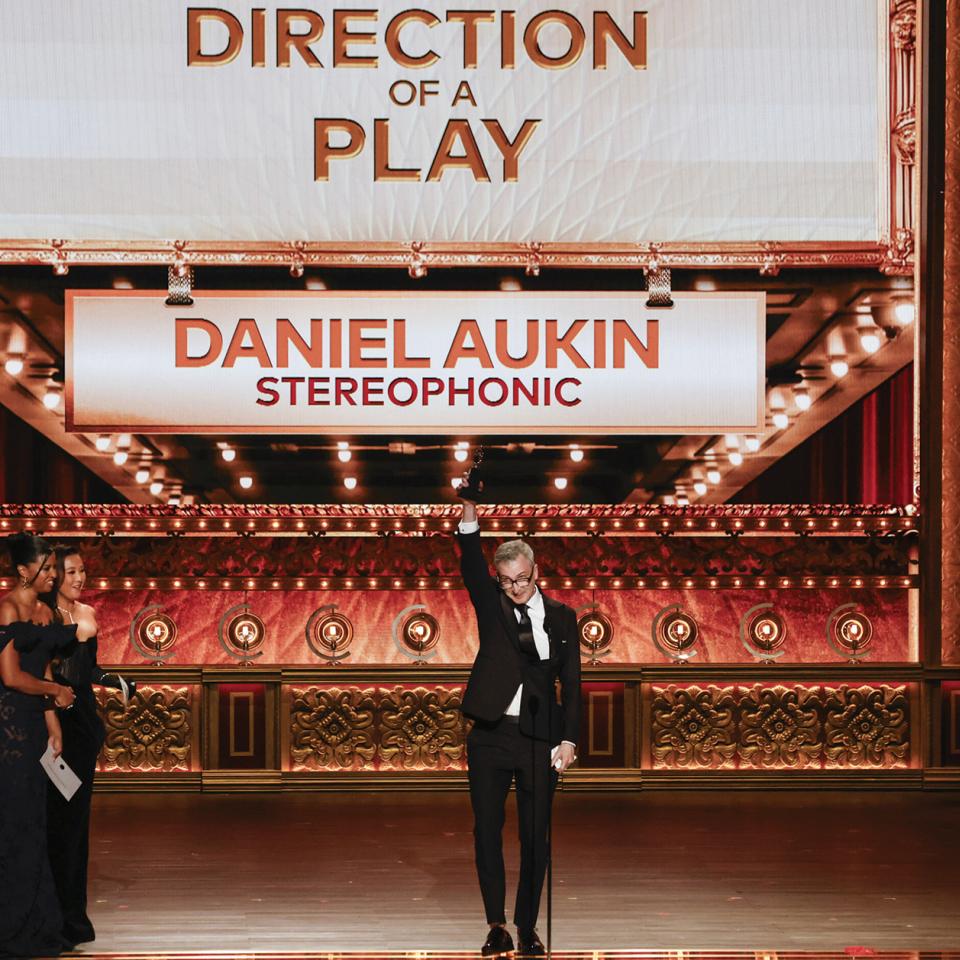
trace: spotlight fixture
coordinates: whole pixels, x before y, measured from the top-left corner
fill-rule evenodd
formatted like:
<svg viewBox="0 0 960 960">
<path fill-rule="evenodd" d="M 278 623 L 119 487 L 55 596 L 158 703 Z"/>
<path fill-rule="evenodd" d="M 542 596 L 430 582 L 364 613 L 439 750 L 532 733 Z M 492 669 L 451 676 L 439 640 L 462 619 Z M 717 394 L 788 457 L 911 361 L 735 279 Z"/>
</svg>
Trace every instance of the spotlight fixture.
<svg viewBox="0 0 960 960">
<path fill-rule="evenodd" d="M 830 361 L 830 371 L 838 378 L 843 378 L 849 371 L 849 365 L 845 359 L 837 358 Z"/>
<path fill-rule="evenodd" d="M 52 387 L 48 387 L 42 399 L 42 403 L 47 409 L 52 411 L 57 409 L 60 404 L 62 393 L 57 389 Z"/>
<path fill-rule="evenodd" d="M 241 475 L 238 479 L 238 483 L 242 489 L 247 490 L 251 489 L 253 485 L 253 477 L 249 475 Z"/>
<path fill-rule="evenodd" d="M 689 505 L 689 499 L 687 495 L 683 493 L 678 492 L 676 496 L 676 505 L 679 506 L 684 507 Z"/>
<path fill-rule="evenodd" d="M 229 463 L 235 460 L 237 451 L 231 447 L 224 447 L 221 451 L 221 456 L 224 461 Z"/>
<path fill-rule="evenodd" d="M 578 444 L 570 444 L 569 456 L 572 461 L 579 463 L 584 459 L 584 451 L 580 448 Z"/>
<path fill-rule="evenodd" d="M 150 485 L 149 490 L 151 494 L 155 496 L 158 496 L 163 492 L 164 484 L 162 480 L 154 480 Z"/>
<path fill-rule="evenodd" d="M 803 411 L 809 410 L 812 404 L 812 398 L 806 389 L 796 388 L 794 390 L 794 401 L 798 410 Z"/>
<path fill-rule="evenodd" d="M 564 490 L 567 488 L 568 482 L 567 478 L 562 476 L 554 477 L 554 486 L 559 490 Z"/>
<path fill-rule="evenodd" d="M 458 489 L 464 483 L 463 478 L 459 477 L 452 477 L 451 480 L 451 485 L 453 489 Z"/>
<path fill-rule="evenodd" d="M 778 411 L 772 415 L 772 420 L 773 424 L 777 429 L 782 430 L 786 428 L 789 424 L 789 417 L 784 411 Z"/>
<path fill-rule="evenodd" d="M 459 462 L 463 462 L 467 460 L 469 454 L 467 450 L 463 449 L 456 449 L 454 452 L 455 459 Z"/>
<path fill-rule="evenodd" d="M 694 481 L 693 488 L 695 492 L 698 496 L 704 496 L 708 490 L 708 486 L 706 482 L 702 480 Z"/>
<path fill-rule="evenodd" d="M 876 327 L 863 327 L 859 334 L 860 345 L 867 354 L 874 354 L 879 350 L 882 343 L 880 333 Z"/>
<path fill-rule="evenodd" d="M 731 451 L 728 455 L 728 459 L 732 466 L 738 466 L 742 465 L 743 461 L 743 455 L 738 451 Z"/>
<path fill-rule="evenodd" d="M 111 442 L 110 436 L 106 435 L 101 435 L 96 438 L 94 445 L 97 451 L 101 452 L 105 452 L 109 449 Z"/>
<path fill-rule="evenodd" d="M 118 448 L 129 448 L 131 444 L 131 435 L 127 433 L 123 433 L 117 436 L 117 444 Z"/>
<path fill-rule="evenodd" d="M 337 443 L 338 451 L 337 456 L 340 461 L 344 463 L 349 462 L 352 458 L 352 453 L 349 447 L 349 443 L 344 441 L 340 441 Z"/>
<path fill-rule="evenodd" d="M 746 450 L 753 453 L 759 451 L 761 443 L 759 437 L 755 436 L 747 436 L 744 442 Z"/>
<path fill-rule="evenodd" d="M 118 466 L 123 466 L 127 461 L 129 455 L 128 451 L 120 449 L 113 454 L 113 462 Z"/>
<path fill-rule="evenodd" d="M 7 358 L 4 365 L 6 372 L 12 376 L 17 376 L 24 370 L 24 361 L 22 357 L 13 355 Z"/>
<path fill-rule="evenodd" d="M 715 466 L 713 466 L 708 468 L 706 475 L 709 482 L 715 485 L 720 483 L 721 479 L 721 475 L 720 470 Z"/>
<path fill-rule="evenodd" d="M 353 476 L 346 476 L 343 481 L 344 487 L 349 490 L 355 489 L 357 485 L 357 478 Z"/>
<path fill-rule="evenodd" d="M 150 472 L 148 468 L 144 467 L 140 467 L 136 472 L 135 477 L 136 482 L 142 484 L 147 482 L 150 477 Z"/>
</svg>

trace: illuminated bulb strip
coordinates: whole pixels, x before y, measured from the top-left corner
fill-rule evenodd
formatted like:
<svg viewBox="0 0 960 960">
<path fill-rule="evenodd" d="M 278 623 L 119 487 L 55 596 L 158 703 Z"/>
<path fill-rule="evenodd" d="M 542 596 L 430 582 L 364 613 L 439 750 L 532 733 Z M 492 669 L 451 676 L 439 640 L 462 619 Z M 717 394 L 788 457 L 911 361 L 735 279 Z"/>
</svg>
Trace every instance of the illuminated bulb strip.
<svg viewBox="0 0 960 960">
<path fill-rule="evenodd" d="M 628 591 L 650 589 L 679 590 L 810 589 L 825 590 L 842 589 L 864 590 L 915 589 L 920 585 L 918 576 L 890 577 L 860 577 L 856 576 L 832 577 L 744 577 L 699 575 L 694 577 L 664 577 L 631 581 L 616 576 L 565 578 L 562 583 L 564 589 L 581 590 L 611 589 Z M 462 588 L 459 578 L 438 577 L 411 579 L 397 579 L 370 577 L 365 579 L 343 578 L 296 578 L 246 577 L 238 584 L 248 590 L 287 591 L 306 589 L 343 590 L 445 590 Z M 203 590 L 216 589 L 216 582 L 207 578 L 192 579 L 174 578 L 140 578 L 125 577 L 97 579 L 99 590 L 141 590 L 145 588 L 163 590 Z M 221 580 L 218 587 L 224 590 L 235 589 L 232 580 Z M 544 586 L 549 582 L 541 577 L 540 584 Z"/>
</svg>

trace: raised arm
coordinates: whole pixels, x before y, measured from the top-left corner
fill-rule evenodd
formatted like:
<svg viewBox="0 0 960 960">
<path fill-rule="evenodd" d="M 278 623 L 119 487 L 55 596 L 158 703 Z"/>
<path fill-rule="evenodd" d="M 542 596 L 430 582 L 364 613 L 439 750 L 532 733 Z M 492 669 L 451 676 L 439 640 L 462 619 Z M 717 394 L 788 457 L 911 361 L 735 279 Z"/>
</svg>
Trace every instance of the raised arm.
<svg viewBox="0 0 960 960">
<path fill-rule="evenodd" d="M 486 593 L 491 590 L 492 584 L 488 566 L 482 550 L 476 505 L 469 501 L 463 501 L 463 511 L 457 537 L 460 550 L 461 572 L 464 583 L 475 604 Z"/>
</svg>

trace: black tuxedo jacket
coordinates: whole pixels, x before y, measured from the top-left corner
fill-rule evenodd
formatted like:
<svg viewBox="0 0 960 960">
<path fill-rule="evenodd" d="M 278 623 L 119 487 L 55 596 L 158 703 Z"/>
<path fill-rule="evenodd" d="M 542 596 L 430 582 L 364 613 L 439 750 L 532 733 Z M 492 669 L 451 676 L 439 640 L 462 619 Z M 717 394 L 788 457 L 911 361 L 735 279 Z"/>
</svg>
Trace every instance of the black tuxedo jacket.
<svg viewBox="0 0 960 960">
<path fill-rule="evenodd" d="M 549 639 L 550 655 L 548 660 L 532 661 L 521 652 L 515 607 L 491 576 L 481 548 L 480 533 L 458 534 L 462 576 L 476 612 L 479 637 L 479 648 L 464 695 L 462 709 L 470 717 L 490 722 L 498 720 L 512 701 L 519 685 L 523 684 L 520 711 L 520 729 L 526 735 L 555 744 L 564 740 L 578 742 L 580 702 L 580 659 L 575 612 L 569 607 L 543 594 L 545 618 L 544 627 Z M 555 692 L 557 678 L 560 682 L 560 703 Z"/>
</svg>

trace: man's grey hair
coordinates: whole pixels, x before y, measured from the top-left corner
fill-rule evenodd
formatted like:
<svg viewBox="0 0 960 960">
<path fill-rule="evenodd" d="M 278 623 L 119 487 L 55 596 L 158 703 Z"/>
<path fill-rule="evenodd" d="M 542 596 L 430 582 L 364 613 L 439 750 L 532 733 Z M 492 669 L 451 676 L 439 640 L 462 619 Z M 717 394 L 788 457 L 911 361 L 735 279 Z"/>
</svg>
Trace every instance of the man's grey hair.
<svg viewBox="0 0 960 960">
<path fill-rule="evenodd" d="M 535 564 L 534 553 L 531 547 L 524 541 L 520 539 L 516 539 L 500 544 L 495 553 L 494 558 L 494 564 L 498 565 L 502 563 L 512 562 L 520 557 L 527 559 L 531 564 Z"/>
</svg>

